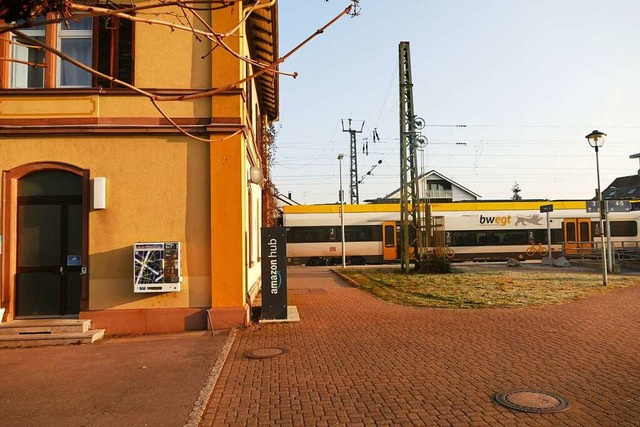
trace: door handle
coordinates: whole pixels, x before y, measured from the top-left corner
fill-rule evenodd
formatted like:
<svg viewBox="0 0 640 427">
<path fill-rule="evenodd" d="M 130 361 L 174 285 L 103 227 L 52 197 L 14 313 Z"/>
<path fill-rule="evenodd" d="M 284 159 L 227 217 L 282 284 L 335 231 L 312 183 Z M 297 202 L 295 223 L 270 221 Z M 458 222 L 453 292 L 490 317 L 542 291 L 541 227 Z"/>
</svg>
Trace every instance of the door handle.
<svg viewBox="0 0 640 427">
<path fill-rule="evenodd" d="M 59 269 L 61 275 L 65 274 L 64 273 L 64 267 L 62 266 L 60 266 Z"/>
</svg>

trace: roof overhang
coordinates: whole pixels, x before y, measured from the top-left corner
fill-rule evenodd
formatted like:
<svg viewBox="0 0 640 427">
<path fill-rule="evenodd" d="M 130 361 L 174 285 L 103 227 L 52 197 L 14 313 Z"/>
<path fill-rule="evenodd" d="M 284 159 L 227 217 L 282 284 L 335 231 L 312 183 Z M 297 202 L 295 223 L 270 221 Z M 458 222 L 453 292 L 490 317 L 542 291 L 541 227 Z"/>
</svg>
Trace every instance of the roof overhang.
<svg viewBox="0 0 640 427">
<path fill-rule="evenodd" d="M 266 64 L 270 64 L 276 61 L 279 57 L 278 24 L 278 3 L 276 0 L 273 5 L 263 8 L 258 8 L 252 12 L 247 21 L 247 36 L 252 58 Z M 261 106 L 261 110 L 267 115 L 269 122 L 279 119 L 279 78 L 277 73 L 267 72 L 256 78 L 256 86 Z M 255 73 L 259 69 L 254 69 Z"/>
</svg>

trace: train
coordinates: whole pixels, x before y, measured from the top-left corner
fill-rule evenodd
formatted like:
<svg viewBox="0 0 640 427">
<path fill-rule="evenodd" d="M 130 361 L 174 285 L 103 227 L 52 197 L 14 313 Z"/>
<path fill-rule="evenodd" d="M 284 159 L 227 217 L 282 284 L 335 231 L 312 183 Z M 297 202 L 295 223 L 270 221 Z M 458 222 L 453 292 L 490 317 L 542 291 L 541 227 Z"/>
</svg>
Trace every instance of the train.
<svg viewBox="0 0 640 427">
<path fill-rule="evenodd" d="M 451 262 L 468 261 L 495 261 L 513 258 L 520 260 L 539 259 L 547 255 L 572 257 L 598 254 L 600 230 L 599 212 L 586 207 L 594 201 L 483 201 L 436 203 L 429 204 L 432 219 L 437 223 L 442 238 L 432 238 L 433 250 L 439 249 Z M 283 211 L 283 225 L 286 229 L 288 263 L 312 266 L 341 264 L 342 258 L 342 242 L 340 205 L 318 205 L 284 206 Z M 345 257 L 348 264 L 375 264 L 400 262 L 400 220 L 401 208 L 399 204 L 344 205 Z M 640 218 L 640 202 L 625 202 L 628 210 L 608 213 L 609 237 L 614 247 L 638 248 L 640 241 L 638 234 Z M 546 214 L 541 210 L 549 211 L 549 225 Z"/>
</svg>

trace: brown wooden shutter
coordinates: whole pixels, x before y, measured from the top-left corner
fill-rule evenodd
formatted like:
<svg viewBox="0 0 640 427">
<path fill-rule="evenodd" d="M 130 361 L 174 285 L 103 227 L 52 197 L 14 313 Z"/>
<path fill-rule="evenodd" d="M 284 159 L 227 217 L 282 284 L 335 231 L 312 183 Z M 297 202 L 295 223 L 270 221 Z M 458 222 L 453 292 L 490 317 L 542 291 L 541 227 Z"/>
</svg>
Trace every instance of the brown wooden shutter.
<svg viewBox="0 0 640 427">
<path fill-rule="evenodd" d="M 125 82 L 133 84 L 133 25 L 131 21 L 124 19 L 120 19 L 114 16 L 108 17 L 102 16 L 96 18 L 94 22 L 94 65 L 98 71 L 104 74 L 112 76 Z M 93 85 L 105 88 L 118 87 L 118 85 L 113 84 L 107 79 L 96 77 Z"/>
<path fill-rule="evenodd" d="M 133 84 L 134 68 L 134 52 L 133 47 L 134 33 L 133 22 L 126 19 L 121 19 L 119 27 L 117 43 L 117 72 L 116 74 L 118 79 L 128 83 Z"/>
<path fill-rule="evenodd" d="M 111 62 L 112 42 L 111 17 L 106 17 L 102 16 L 95 19 L 94 24 L 96 28 L 94 32 L 95 37 L 94 42 L 94 57 L 96 58 L 96 62 L 94 65 L 97 71 L 107 75 L 111 75 Z M 111 83 L 106 79 L 96 77 L 96 86 L 106 87 L 107 88 L 111 86 Z"/>
</svg>

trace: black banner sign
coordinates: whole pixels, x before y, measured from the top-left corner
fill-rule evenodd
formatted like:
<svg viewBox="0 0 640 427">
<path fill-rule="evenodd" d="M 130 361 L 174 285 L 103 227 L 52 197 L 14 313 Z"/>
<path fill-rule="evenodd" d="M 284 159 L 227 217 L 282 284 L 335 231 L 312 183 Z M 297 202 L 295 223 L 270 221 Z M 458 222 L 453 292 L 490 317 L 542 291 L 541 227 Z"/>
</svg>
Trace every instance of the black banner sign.
<svg viewBox="0 0 640 427">
<path fill-rule="evenodd" d="M 262 242 L 261 246 L 262 278 L 262 301 L 261 318 L 264 320 L 287 319 L 287 268 L 286 245 L 286 231 L 284 227 L 274 227 L 270 228 L 262 228 L 261 233 Z"/>
</svg>

